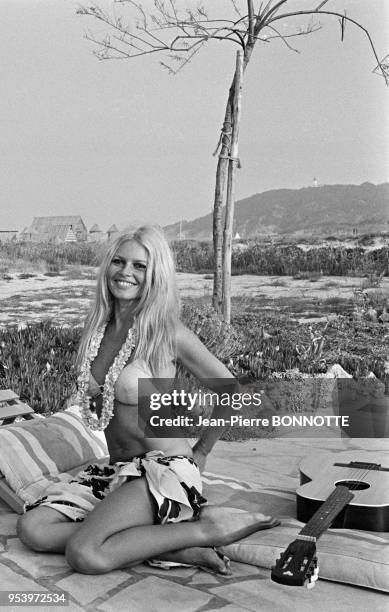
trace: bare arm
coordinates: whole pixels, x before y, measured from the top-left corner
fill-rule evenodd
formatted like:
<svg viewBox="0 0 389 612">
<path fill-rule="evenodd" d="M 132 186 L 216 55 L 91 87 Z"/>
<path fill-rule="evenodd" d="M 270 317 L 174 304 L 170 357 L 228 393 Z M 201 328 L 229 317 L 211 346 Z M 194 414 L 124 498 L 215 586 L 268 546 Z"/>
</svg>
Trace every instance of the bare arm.
<svg viewBox="0 0 389 612">
<path fill-rule="evenodd" d="M 185 367 L 189 371 L 202 383 L 217 393 L 231 393 L 239 391 L 239 384 L 231 373 L 222 362 L 221 362 L 210 352 L 193 332 L 180 323 L 177 330 L 177 357 Z M 226 428 L 224 425 L 217 427 L 206 427 L 203 431 L 201 437 L 195 445 L 193 449 L 195 459 L 199 465 L 200 469 L 204 467 L 206 457 L 216 442 L 220 437 Z M 215 406 L 212 415 L 213 418 L 221 418 L 227 416 L 226 406 Z"/>
</svg>

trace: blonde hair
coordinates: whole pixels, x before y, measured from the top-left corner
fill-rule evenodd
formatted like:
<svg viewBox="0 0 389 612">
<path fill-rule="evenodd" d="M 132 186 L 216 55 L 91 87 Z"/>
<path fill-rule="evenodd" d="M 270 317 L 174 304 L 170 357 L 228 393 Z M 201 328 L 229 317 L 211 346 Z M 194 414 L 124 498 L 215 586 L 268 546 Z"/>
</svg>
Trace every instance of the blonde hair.
<svg viewBox="0 0 389 612">
<path fill-rule="evenodd" d="M 110 264 L 119 248 L 126 242 L 133 240 L 137 241 L 148 252 L 148 262 L 146 270 L 145 281 L 141 296 L 134 312 L 134 324 L 137 342 L 133 358 L 144 360 L 155 377 L 174 357 L 176 352 L 175 339 L 176 326 L 179 315 L 179 303 L 175 281 L 175 268 L 173 255 L 161 228 L 157 226 L 142 226 L 132 234 L 122 234 L 109 247 L 103 259 L 98 273 L 95 300 L 87 317 L 78 352 L 77 363 L 79 368 L 85 358 L 92 337 L 98 328 L 110 319 L 112 315 L 114 301 L 107 282 L 107 272 Z"/>
</svg>

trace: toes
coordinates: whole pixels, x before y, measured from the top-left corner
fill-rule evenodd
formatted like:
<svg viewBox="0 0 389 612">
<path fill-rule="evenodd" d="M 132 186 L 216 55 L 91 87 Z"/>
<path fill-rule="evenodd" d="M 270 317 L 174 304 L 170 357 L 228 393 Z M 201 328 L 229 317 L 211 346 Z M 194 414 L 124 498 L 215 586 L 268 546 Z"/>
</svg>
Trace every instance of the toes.
<svg viewBox="0 0 389 612">
<path fill-rule="evenodd" d="M 216 548 L 214 546 L 213 548 L 214 552 L 216 553 L 218 562 L 217 563 L 217 568 L 219 573 L 225 575 L 231 575 L 232 573 L 230 565 L 230 559 Z"/>
<path fill-rule="evenodd" d="M 232 575 L 230 560 L 229 558 L 225 557 L 225 560 L 219 569 L 219 573 L 223 575 Z"/>
</svg>

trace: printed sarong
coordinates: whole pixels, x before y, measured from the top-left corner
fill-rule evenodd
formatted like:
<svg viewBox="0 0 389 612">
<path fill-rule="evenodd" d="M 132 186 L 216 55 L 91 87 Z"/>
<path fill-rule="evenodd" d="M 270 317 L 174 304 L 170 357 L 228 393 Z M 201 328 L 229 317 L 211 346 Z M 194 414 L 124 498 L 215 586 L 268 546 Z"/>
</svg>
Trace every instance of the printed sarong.
<svg viewBox="0 0 389 612">
<path fill-rule="evenodd" d="M 198 516 L 202 505 L 206 504 L 206 500 L 202 495 L 202 485 L 200 473 L 193 459 L 185 456 L 167 456 L 161 451 L 150 451 L 129 461 L 103 465 L 92 464 L 78 474 L 68 483 L 52 483 L 45 492 L 45 496 L 26 507 L 26 511 L 39 506 L 46 506 L 55 509 L 76 522 L 82 521 L 89 512 L 93 510 L 97 503 L 126 482 L 139 477 L 145 477 L 151 494 L 157 503 L 158 509 L 156 523 L 161 524 L 191 520 Z"/>
</svg>

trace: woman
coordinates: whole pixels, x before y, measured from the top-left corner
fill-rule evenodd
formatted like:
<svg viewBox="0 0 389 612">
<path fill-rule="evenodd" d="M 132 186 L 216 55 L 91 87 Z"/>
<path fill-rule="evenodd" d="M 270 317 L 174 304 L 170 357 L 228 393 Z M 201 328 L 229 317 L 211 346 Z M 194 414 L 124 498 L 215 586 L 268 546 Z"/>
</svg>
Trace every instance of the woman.
<svg viewBox="0 0 389 612">
<path fill-rule="evenodd" d="M 277 523 L 259 513 L 243 513 L 233 509 L 203 506 L 207 501 L 201 496 L 201 480 L 198 466 L 204 467 L 206 457 L 221 433 L 220 429 L 208 428 L 192 449 L 184 438 L 146 438 L 138 425 L 137 396 L 138 378 L 174 378 L 176 358 L 199 379 L 233 379 L 231 374 L 179 320 L 178 303 L 175 287 L 175 271 L 171 251 L 161 231 L 152 226 L 139 228 L 133 235 L 121 235 L 108 250 L 99 271 L 95 302 L 87 319 L 79 350 L 78 402 L 81 406 L 84 420 L 92 429 L 105 429 L 111 464 L 103 469 L 92 466 L 75 478 L 72 484 L 49 487 L 45 498 L 37 503 L 19 520 L 18 533 L 24 543 L 36 551 L 64 552 L 71 567 L 79 572 L 91 574 L 103 573 L 156 557 L 164 560 L 206 566 L 223 573 L 229 572 L 224 560 L 212 547 L 224 545 L 260 529 L 272 526 Z"/>
</svg>

